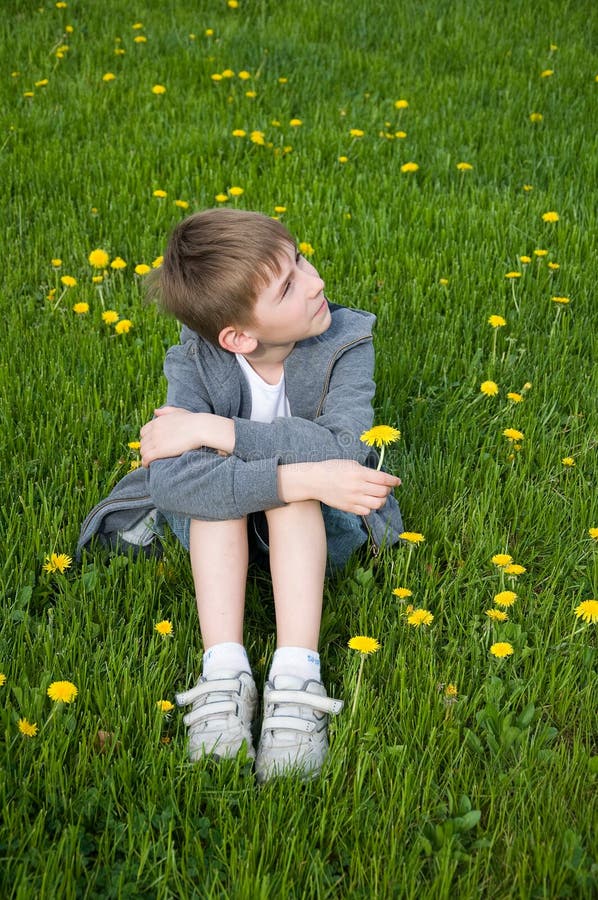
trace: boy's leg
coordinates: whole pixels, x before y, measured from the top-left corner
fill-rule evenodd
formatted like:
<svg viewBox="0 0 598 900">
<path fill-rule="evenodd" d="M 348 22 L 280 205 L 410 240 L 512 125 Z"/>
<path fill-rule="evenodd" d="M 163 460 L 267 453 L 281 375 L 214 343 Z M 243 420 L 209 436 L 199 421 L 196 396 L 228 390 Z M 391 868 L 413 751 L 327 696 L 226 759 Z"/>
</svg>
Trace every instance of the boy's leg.
<svg viewBox="0 0 598 900">
<path fill-rule="evenodd" d="M 176 696 L 179 706 L 192 704 L 192 710 L 183 718 L 189 729 L 189 752 L 194 761 L 211 752 L 218 756 L 235 756 L 245 741 L 248 755 L 254 756 L 250 730 L 257 703 L 257 693 L 243 645 L 243 622 L 248 561 L 247 523 L 245 519 L 213 522 L 190 520 L 189 546 L 204 653 L 203 674 L 194 688 Z"/>
<path fill-rule="evenodd" d="M 326 535 L 320 503 L 313 500 L 293 503 L 266 512 L 268 523 L 271 570 L 277 626 L 277 648 L 264 693 L 264 719 L 256 766 L 257 777 L 261 782 L 290 770 L 311 778 L 319 773 L 327 752 L 327 714 L 340 712 L 343 703 L 328 698 L 320 679 L 318 648 L 327 553 Z"/>
</svg>

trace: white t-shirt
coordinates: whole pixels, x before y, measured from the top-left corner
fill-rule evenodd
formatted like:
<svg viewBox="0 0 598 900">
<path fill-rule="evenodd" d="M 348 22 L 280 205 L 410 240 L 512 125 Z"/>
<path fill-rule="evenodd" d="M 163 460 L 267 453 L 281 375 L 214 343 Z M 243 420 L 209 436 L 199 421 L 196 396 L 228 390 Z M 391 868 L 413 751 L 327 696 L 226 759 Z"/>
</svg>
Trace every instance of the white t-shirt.
<svg viewBox="0 0 598 900">
<path fill-rule="evenodd" d="M 276 417 L 287 417 L 291 415 L 289 403 L 286 395 L 284 370 L 278 383 L 274 385 L 270 384 L 260 377 L 242 355 L 235 354 L 236 358 L 250 385 L 252 399 L 251 420 L 270 424 Z"/>
</svg>

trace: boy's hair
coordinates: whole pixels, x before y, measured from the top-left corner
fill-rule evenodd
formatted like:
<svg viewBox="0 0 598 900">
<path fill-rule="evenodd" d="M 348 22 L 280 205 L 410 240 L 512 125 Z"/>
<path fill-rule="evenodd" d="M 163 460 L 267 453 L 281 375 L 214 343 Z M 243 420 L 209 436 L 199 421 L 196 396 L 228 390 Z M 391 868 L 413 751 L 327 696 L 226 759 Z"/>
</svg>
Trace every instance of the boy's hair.
<svg viewBox="0 0 598 900">
<path fill-rule="evenodd" d="M 147 295 L 150 300 L 156 300 L 160 307 L 216 346 L 220 332 L 226 326 L 247 327 L 253 324 L 253 309 L 259 291 L 281 272 L 281 256 L 296 244 L 287 230 L 280 222 L 260 213 L 232 209 L 216 208 L 193 214 L 176 226 L 169 239 L 162 265 L 146 276 Z"/>
</svg>

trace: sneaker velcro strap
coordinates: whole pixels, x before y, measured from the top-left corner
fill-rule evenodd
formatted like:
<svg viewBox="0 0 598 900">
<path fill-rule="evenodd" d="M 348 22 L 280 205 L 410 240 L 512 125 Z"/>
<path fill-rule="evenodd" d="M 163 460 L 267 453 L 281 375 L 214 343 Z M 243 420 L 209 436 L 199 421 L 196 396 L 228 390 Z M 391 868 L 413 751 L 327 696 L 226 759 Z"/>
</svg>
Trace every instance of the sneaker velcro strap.
<svg viewBox="0 0 598 900">
<path fill-rule="evenodd" d="M 220 717 L 231 714 L 237 714 L 237 704 L 233 701 L 223 701 L 204 704 L 198 708 L 192 710 L 183 717 L 183 720 L 186 725 L 192 725 L 204 719 L 214 717 Z"/>
<path fill-rule="evenodd" d="M 240 690 L 240 681 L 237 677 L 230 679 L 225 679 L 205 681 L 199 683 L 187 691 L 175 694 L 175 700 L 179 706 L 184 706 L 194 702 L 203 696 L 210 693 L 219 692 L 232 691 L 238 693 Z"/>
<path fill-rule="evenodd" d="M 316 729 L 316 723 L 296 717 L 286 716 L 271 716 L 264 718 L 262 727 L 263 731 L 284 729 L 285 730 L 291 730 L 310 734 Z"/>
<path fill-rule="evenodd" d="M 305 706 L 321 712 L 333 714 L 338 714 L 343 707 L 344 701 L 312 694 L 306 691 L 286 690 L 273 690 L 268 693 L 268 703 L 278 704 L 279 703 L 289 703 L 295 705 Z"/>
</svg>

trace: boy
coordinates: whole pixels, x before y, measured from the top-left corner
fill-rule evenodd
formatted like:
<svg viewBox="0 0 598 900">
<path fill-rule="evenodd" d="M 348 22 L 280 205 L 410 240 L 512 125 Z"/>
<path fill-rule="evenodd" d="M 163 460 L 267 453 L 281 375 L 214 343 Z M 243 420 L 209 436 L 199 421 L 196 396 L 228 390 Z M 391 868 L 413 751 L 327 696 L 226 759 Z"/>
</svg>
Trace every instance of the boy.
<svg viewBox="0 0 598 900">
<path fill-rule="evenodd" d="M 275 604 L 277 646 L 264 691 L 264 716 L 255 766 L 259 782 L 289 771 L 310 778 L 319 773 L 327 751 L 327 718 L 341 710 L 343 702 L 328 698 L 320 678 L 318 644 L 325 572 L 343 565 L 354 550 L 370 539 L 375 546 L 395 543 L 403 527 L 398 506 L 391 492 L 400 479 L 376 469 L 377 456 L 358 437 L 373 425 L 374 359 L 371 333 L 374 315 L 329 304 L 318 272 L 298 251 L 282 224 L 261 214 L 216 208 L 191 216 L 174 228 L 161 267 L 150 276 L 149 294 L 183 323 L 180 344 L 167 351 L 164 369 L 168 382 L 167 404 L 141 430 L 141 455 L 152 501 L 190 553 L 204 653 L 202 675 L 195 687 L 176 696 L 179 705 L 192 705 L 187 716 L 190 758 L 235 756 L 244 744 L 249 757 L 255 757 L 250 730 L 257 706 L 257 693 L 243 641 L 243 616 L 248 562 L 257 552 L 268 553 Z M 120 529 L 120 536 L 129 541 L 135 530 Z"/>
</svg>

